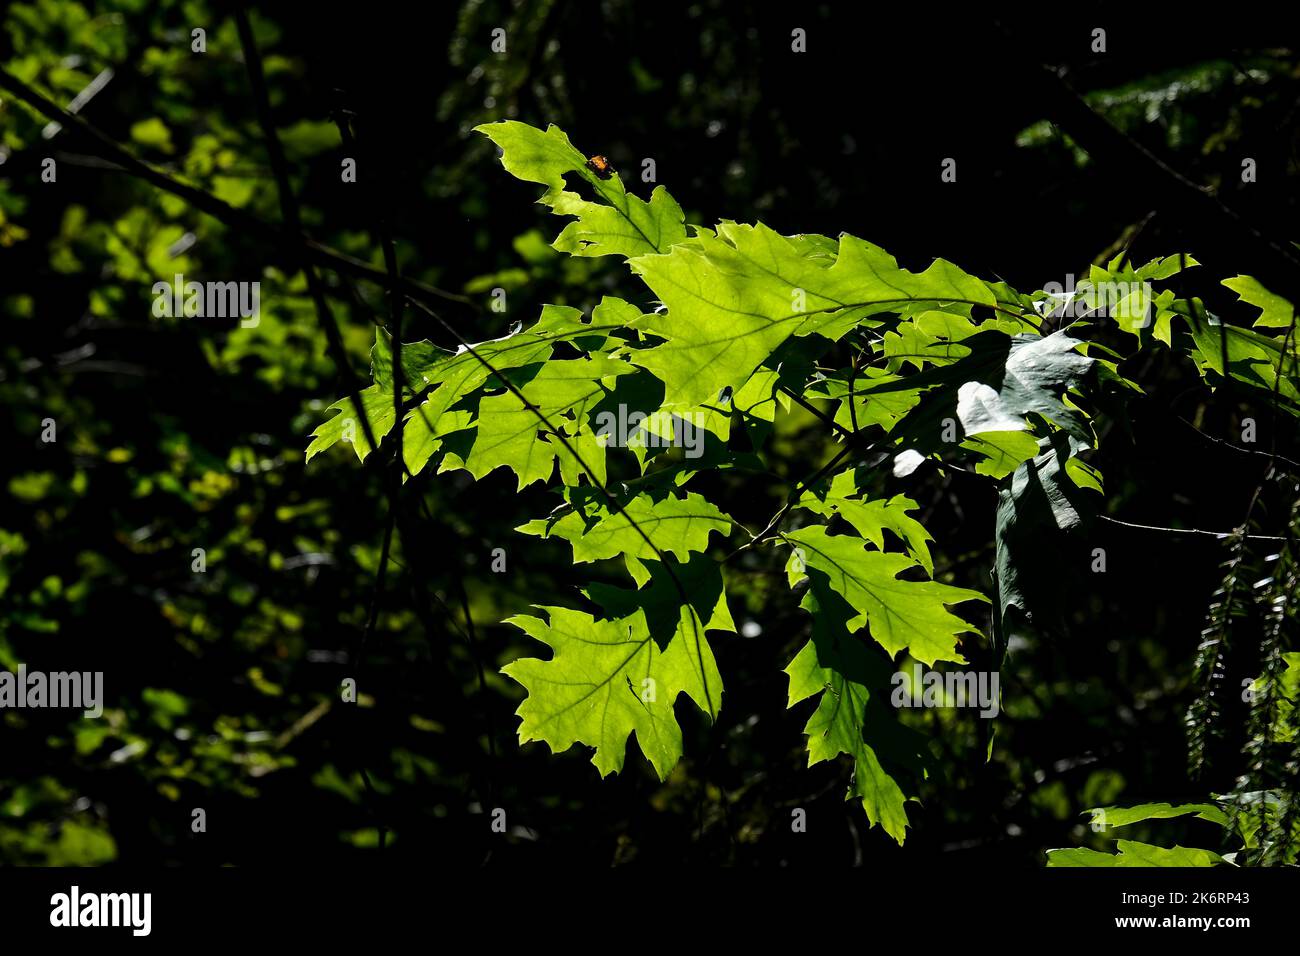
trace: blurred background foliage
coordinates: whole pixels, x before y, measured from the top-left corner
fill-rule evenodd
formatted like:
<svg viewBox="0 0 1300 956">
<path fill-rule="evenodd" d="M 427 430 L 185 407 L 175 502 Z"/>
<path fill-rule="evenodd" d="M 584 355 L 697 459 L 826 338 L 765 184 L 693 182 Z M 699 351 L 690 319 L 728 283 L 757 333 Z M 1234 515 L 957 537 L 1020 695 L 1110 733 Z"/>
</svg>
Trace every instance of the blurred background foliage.
<svg viewBox="0 0 1300 956">
<path fill-rule="evenodd" d="M 7 424 L 0 464 L 0 669 L 104 671 L 107 702 L 100 720 L 56 710 L 5 710 L 0 725 L 0 863 L 250 863 L 369 856 L 452 865 L 497 861 L 801 863 L 954 860 L 1037 867 L 1047 847 L 1108 844 L 1090 833 L 1081 811 L 1101 804 L 1202 798 L 1236 779 L 1232 747 L 1198 781 L 1189 778 L 1184 730 L 1196 644 L 1225 556 L 1220 542 L 1107 530 L 1108 574 L 1070 579 L 1067 631 L 1013 646 L 989 762 L 978 717 L 951 709 L 908 714 L 937 738 L 942 776 L 928 782 L 905 849 L 897 848 L 844 797 L 849 765 L 805 767 L 804 706 L 786 712 L 783 668 L 808 632 L 778 566 L 753 560 L 730 585 L 744 633 L 717 643 L 727 696 L 716 727 L 682 710 L 687 757 L 664 785 L 636 753 L 621 776 L 601 781 L 581 747 L 560 756 L 514 740 L 519 689 L 497 673 L 500 664 L 538 650 L 500 620 L 576 585 L 565 546 L 510 532 L 553 504 L 537 487 L 515 494 L 512 477 L 419 476 L 402 493 L 422 502 L 417 534 L 398 535 L 373 637 L 362 650 L 386 520 L 381 473 L 340 445 L 305 467 L 307 436 L 344 388 L 290 251 L 229 227 L 105 163 L 72 132 L 0 95 L 0 396 Z M 251 13 L 274 110 L 310 234 L 382 269 L 376 227 L 391 229 L 404 272 L 459 296 L 440 310 L 471 341 L 497 336 L 550 301 L 589 310 L 607 293 L 639 301 L 615 263 L 559 256 L 534 187 L 506 177 L 475 124 L 505 117 L 564 127 L 581 150 L 607 155 L 636 189 L 645 156 L 694 222 L 760 219 L 783 233 L 848 231 L 884 246 L 915 270 L 937 255 L 1031 291 L 1130 247 L 1135 261 L 1186 250 L 1205 264 L 1178 281 L 1229 316 L 1234 298 L 1216 280 L 1251 268 L 1220 243 L 1141 204 L 1049 121 L 1008 60 L 1053 63 L 1111 121 L 1192 179 L 1289 236 L 1297 219 L 1300 68 L 1270 23 L 1211 29 L 1122 5 L 995 23 L 990 14 L 893 11 L 860 4 L 469 2 L 458 5 L 371 2 L 356 11 L 278 2 Z M 170 174 L 268 222 L 279 222 L 278 201 L 233 20 L 223 5 L 202 0 L 39 0 L 4 7 L 0 57 L 5 69 Z M 1108 437 L 1099 457 L 1111 511 L 1154 523 L 1225 529 L 1237 525 L 1263 469 L 1207 443 L 1173 416 L 1229 441 L 1252 414 L 1269 442 L 1275 422 L 1250 396 L 1208 393 L 1189 366 L 1162 352 L 1137 375 L 1150 397 Z M 906 490 L 921 502 L 942 577 L 987 590 L 996 493 L 959 475 L 938 474 Z M 155 317 L 150 286 L 179 273 L 194 279 L 261 281 L 261 323 Z M 330 301 L 359 374 L 386 310 L 381 288 L 326 271 Z M 799 477 L 827 455 L 822 433 L 796 415 L 782 421 L 770 448 L 777 470 Z M 761 524 L 785 489 L 732 484 L 737 519 Z M 1195 821 L 1162 821 L 1158 843 L 1214 838 Z M 427 317 L 408 309 L 405 338 L 446 339 Z M 339 702 L 340 681 L 361 674 L 358 704 Z M 508 290 L 508 314 L 486 310 L 491 288 Z M 358 183 L 340 182 L 342 157 L 358 158 Z M 791 28 L 808 30 L 808 53 L 790 53 Z M 808 833 L 790 833 L 791 808 L 808 810 Z M 490 832 L 493 807 L 507 810 L 508 834 Z M 1258 160 L 1258 183 L 1240 182 L 1245 156 Z M 937 175 L 946 157 L 959 163 L 955 185 Z M 507 549 L 507 572 L 490 571 L 494 547 Z M 489 48 L 496 27 L 507 30 L 506 56 Z M 207 811 L 207 833 L 191 832 L 192 809 Z M 1091 51 L 1095 26 L 1107 28 L 1107 52 Z M 57 160 L 57 182 L 41 182 L 43 158 Z M 206 30 L 206 53 L 192 51 L 193 29 Z"/>
</svg>

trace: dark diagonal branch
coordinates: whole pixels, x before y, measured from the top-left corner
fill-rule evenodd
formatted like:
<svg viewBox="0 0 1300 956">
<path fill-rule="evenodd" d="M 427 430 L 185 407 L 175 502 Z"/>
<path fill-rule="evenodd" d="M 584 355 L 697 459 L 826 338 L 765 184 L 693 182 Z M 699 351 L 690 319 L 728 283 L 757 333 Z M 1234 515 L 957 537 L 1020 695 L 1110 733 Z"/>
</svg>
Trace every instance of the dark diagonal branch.
<svg viewBox="0 0 1300 956">
<path fill-rule="evenodd" d="M 1025 51 L 1036 48 L 1024 38 L 1016 36 L 1003 24 L 997 24 L 1005 41 L 1003 54 L 1042 105 L 1048 119 L 1065 131 L 1119 187 L 1140 198 L 1144 209 L 1158 208 L 1165 215 L 1191 225 L 1200 244 L 1232 261 L 1250 258 L 1252 271 L 1270 289 L 1294 302 L 1300 302 L 1300 254 L 1286 241 L 1269 235 L 1265 230 L 1177 171 L 1141 144 L 1104 119 L 1056 72 L 1025 56 Z"/>
</svg>

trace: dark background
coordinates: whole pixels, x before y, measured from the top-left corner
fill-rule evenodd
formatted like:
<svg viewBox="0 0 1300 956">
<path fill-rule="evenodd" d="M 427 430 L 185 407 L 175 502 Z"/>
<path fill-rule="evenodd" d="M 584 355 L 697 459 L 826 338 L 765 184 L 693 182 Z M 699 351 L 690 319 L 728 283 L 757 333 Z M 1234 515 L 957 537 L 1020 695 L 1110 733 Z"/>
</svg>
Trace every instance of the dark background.
<svg viewBox="0 0 1300 956">
<path fill-rule="evenodd" d="M 1225 553 L 1219 542 L 1101 527 L 1091 544 L 1108 549 L 1106 576 L 1061 569 L 1067 629 L 1016 646 L 1003 677 L 1008 702 L 987 764 L 973 719 L 920 713 L 946 774 L 927 783 L 902 850 L 843 799 L 849 765 L 803 766 L 807 703 L 786 712 L 784 666 L 806 637 L 807 619 L 768 568 L 733 588 L 733 614 L 760 624 L 762 635 L 715 642 L 727 694 L 717 727 L 681 708 L 687 758 L 662 785 L 633 746 L 623 775 L 601 781 L 581 747 L 559 756 L 514 740 L 519 689 L 496 669 L 537 649 L 499 621 L 578 585 L 563 548 L 509 531 L 554 505 L 538 485 L 517 495 L 512 476 L 421 475 L 405 492 L 428 506 L 417 535 L 397 545 L 375 633 L 358 662 L 386 517 L 380 471 L 340 448 L 303 466 L 308 435 L 343 389 L 288 251 L 217 222 L 98 162 L 73 130 L 43 140 L 43 121 L 6 94 L 0 106 L 6 161 L 0 165 L 4 539 L 0 541 L 0 666 L 105 671 L 110 708 L 100 722 L 49 711 L 6 712 L 0 731 L 0 861 L 12 863 L 253 863 L 369 856 L 447 866 L 509 861 L 789 864 L 953 861 L 1033 868 L 1053 846 L 1106 845 L 1080 822 L 1089 806 L 1202 798 L 1230 787 L 1241 767 L 1230 739 L 1203 780 L 1189 778 L 1183 722 L 1198 637 Z M 922 4 L 610 3 L 365 4 L 361 9 L 272 4 L 252 17 L 308 231 L 321 241 L 382 267 L 375 229 L 391 229 L 405 272 L 470 299 L 441 311 L 471 341 L 494 337 L 547 301 L 589 308 L 605 293 L 645 297 L 616 262 L 562 259 L 544 248 L 559 229 L 470 127 L 502 117 L 563 127 L 580 150 L 607 155 L 636 192 L 643 156 L 695 223 L 761 220 L 782 233 L 847 231 L 883 246 L 914 270 L 938 256 L 1028 291 L 1081 274 L 1129 244 L 1134 262 L 1185 251 L 1204 263 L 1174 283 L 1234 319 L 1233 296 L 1217 282 L 1256 265 L 1247 245 L 1147 193 L 1110 154 L 1087 155 L 1056 125 L 1038 63 L 1052 66 L 1114 125 L 1283 241 L 1295 234 L 1299 79 L 1293 33 L 1252 13 L 1221 22 L 1127 5 L 1075 5 L 1059 13 L 941 11 Z M 220 3 L 7 4 L 0 53 L 6 69 L 64 105 L 106 66 L 115 76 L 80 115 L 141 156 L 267 221 L 279 222 L 278 202 L 231 16 Z M 1235 443 L 1242 417 L 1258 418 L 1262 442 L 1295 440 L 1246 395 L 1208 392 L 1189 363 L 1162 351 L 1130 371 L 1149 393 L 1107 431 L 1099 456 L 1111 514 L 1146 523 L 1226 530 L 1240 523 L 1264 467 L 1208 443 L 1172 416 Z M 996 497 L 993 485 L 937 473 L 918 491 L 942 576 L 987 590 Z M 173 273 L 262 280 L 265 310 L 257 330 L 152 318 L 149 285 Z M 365 377 L 374 324 L 386 315 L 378 287 L 325 273 L 355 369 Z M 778 487 L 732 488 L 731 514 L 760 524 L 782 500 Z M 794 433 L 772 448 L 778 471 L 805 474 L 822 439 Z M 1151 834 L 1216 849 L 1212 827 L 1171 821 Z M 337 704 L 337 682 L 363 669 L 363 707 Z M 408 310 L 407 338 L 446 339 L 431 321 Z M 510 289 L 509 316 L 482 309 L 493 286 Z M 339 183 L 341 156 L 358 157 L 358 184 Z M 491 834 L 486 811 L 506 808 L 511 832 Z M 790 808 L 808 809 L 809 833 L 789 833 Z M 508 56 L 489 53 L 492 28 L 508 30 Z M 356 147 L 343 150 L 332 119 L 350 121 Z M 509 572 L 490 573 L 491 548 L 508 548 Z M 40 160 L 58 158 L 58 183 L 40 182 Z M 169 131 L 170 146 L 137 125 L 154 117 Z M 1240 182 L 1241 158 L 1258 160 L 1258 183 Z M 808 53 L 790 52 L 791 28 L 807 29 Z M 207 54 L 190 52 L 191 28 L 207 29 Z M 190 833 L 191 808 L 207 810 L 207 834 Z M 44 417 L 58 421 L 57 444 L 38 441 Z M 207 548 L 207 574 L 190 572 L 195 547 Z M 940 182 L 943 159 L 957 159 L 957 183 Z M 1107 30 L 1107 52 L 1090 51 L 1094 26 Z"/>
</svg>

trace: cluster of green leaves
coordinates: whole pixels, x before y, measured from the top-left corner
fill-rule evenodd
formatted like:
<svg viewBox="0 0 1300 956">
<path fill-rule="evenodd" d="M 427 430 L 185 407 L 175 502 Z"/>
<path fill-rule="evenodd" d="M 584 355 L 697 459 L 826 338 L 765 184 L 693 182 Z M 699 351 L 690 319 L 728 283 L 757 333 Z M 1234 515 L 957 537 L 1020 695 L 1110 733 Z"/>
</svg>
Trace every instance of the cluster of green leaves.
<svg viewBox="0 0 1300 956">
<path fill-rule="evenodd" d="M 709 634 L 735 630 L 726 595 L 727 564 L 738 552 L 767 546 L 787 550 L 788 583 L 811 618 L 811 636 L 787 667 L 790 705 L 820 697 L 807 725 L 809 764 L 848 753 L 855 765 L 852 789 L 871 819 L 901 843 L 908 825 L 905 807 L 931 763 L 927 743 L 890 711 L 886 689 L 898 661 L 967 663 L 959 642 L 979 628 L 950 609 L 989 598 L 936 579 L 928 534 L 905 495 L 880 496 L 886 471 L 904 477 L 928 459 L 996 480 L 1000 496 L 992 640 L 1001 653 L 1010 629 L 1039 615 L 1041 569 L 1027 547 L 1077 528 L 1086 509 L 1081 491 L 1101 492 L 1103 479 L 1084 457 L 1096 443 L 1094 413 L 1138 390 L 1118 369 L 1123 355 L 1080 336 L 1108 319 L 1093 312 L 1050 332 L 1057 299 L 974 277 L 944 259 L 912 273 L 880 247 L 853 236 L 780 235 L 762 224 L 686 225 L 680 205 L 660 185 L 646 201 L 628 192 L 619 176 L 599 177 L 562 131 L 509 121 L 477 127 L 498 146 L 507 172 L 546 188 L 539 202 L 570 221 L 554 241 L 555 248 L 576 257 L 620 256 L 646 289 L 631 300 L 606 296 L 590 313 L 548 305 L 536 322 L 497 339 L 447 350 L 425 340 L 402 345 L 403 461 L 408 472 L 467 470 L 476 480 L 501 467 L 513 470 L 519 489 L 542 481 L 563 499 L 551 514 L 520 527 L 522 533 L 569 541 L 574 562 L 620 563 L 630 587 L 591 582 L 583 609 L 548 604 L 511 622 L 552 649 L 551 658 L 516 660 L 505 671 L 526 689 L 519 738 L 546 741 L 556 752 L 585 743 L 602 775 L 622 768 L 630 734 L 663 779 L 682 755 L 682 733 L 673 706 L 683 692 L 709 719 L 717 716 L 724 693 Z M 1267 372 L 1258 352 L 1295 347 L 1264 332 L 1215 326 L 1228 354 L 1213 350 L 1205 308 L 1150 289 L 1194 262 L 1177 255 L 1134 269 L 1119 258 L 1093 274 L 1080 293 L 1117 281 L 1136 290 L 1106 310 L 1143 347 L 1174 342 L 1173 317 L 1186 318 L 1192 351 L 1204 375 L 1295 388 L 1294 370 Z M 690 484 L 709 472 L 765 470 L 764 447 L 774 419 L 795 406 L 813 411 L 840 446 L 839 454 L 793 489 L 788 503 L 761 532 L 742 527 Z M 370 453 L 358 417 L 380 442 L 395 426 L 391 342 L 380 332 L 372 351 L 373 382 L 357 407 L 345 397 L 313 435 L 308 457 L 346 439 L 363 460 Z M 1240 278 L 1236 287 L 1266 310 L 1258 325 L 1274 329 L 1287 308 Z M 684 425 L 704 430 L 703 454 L 691 458 L 665 440 Z M 636 412 L 637 431 L 622 447 L 601 425 L 620 410 Z"/>
</svg>

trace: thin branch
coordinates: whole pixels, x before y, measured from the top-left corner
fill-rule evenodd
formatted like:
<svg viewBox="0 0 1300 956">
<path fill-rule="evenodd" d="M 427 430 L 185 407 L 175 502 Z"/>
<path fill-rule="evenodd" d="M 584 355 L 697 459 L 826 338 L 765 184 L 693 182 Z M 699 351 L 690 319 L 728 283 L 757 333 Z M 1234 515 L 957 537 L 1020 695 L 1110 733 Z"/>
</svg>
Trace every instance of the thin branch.
<svg viewBox="0 0 1300 956">
<path fill-rule="evenodd" d="M 1101 520 L 1114 524 L 1133 529 L 1171 534 L 1184 534 L 1211 537 L 1217 540 L 1224 540 L 1234 538 L 1242 538 L 1246 540 L 1281 542 L 1287 539 L 1283 537 L 1273 536 L 1241 534 L 1235 531 L 1229 532 L 1218 532 L 1199 529 L 1166 527 L 1142 524 L 1120 520 L 1104 515 L 1097 515 Z"/>
<path fill-rule="evenodd" d="M 1241 454 L 1260 457 L 1286 464 L 1293 469 L 1300 470 L 1300 462 L 1270 451 L 1246 448 L 1208 434 L 1183 417 L 1175 414 L 1174 417 L 1207 441 L 1227 449 Z"/>
<path fill-rule="evenodd" d="M 772 537 L 771 533 L 779 524 L 786 514 L 795 504 L 805 491 L 830 472 L 853 450 L 853 446 L 846 444 L 836 455 L 820 468 L 793 488 L 784 504 L 772 517 L 764 528 L 756 535 L 751 535 L 751 540 L 722 559 L 724 563 L 749 548 L 760 544 Z"/>
<path fill-rule="evenodd" d="M 779 388 L 796 403 L 851 442 L 859 444 L 862 440 L 859 435 L 836 422 L 828 415 L 808 402 L 803 396 L 782 384 Z"/>
</svg>

